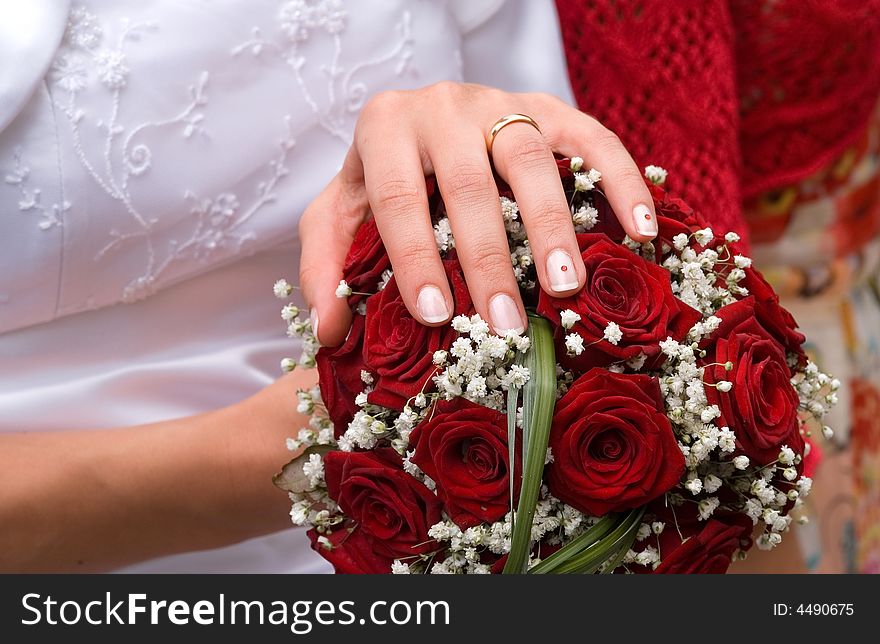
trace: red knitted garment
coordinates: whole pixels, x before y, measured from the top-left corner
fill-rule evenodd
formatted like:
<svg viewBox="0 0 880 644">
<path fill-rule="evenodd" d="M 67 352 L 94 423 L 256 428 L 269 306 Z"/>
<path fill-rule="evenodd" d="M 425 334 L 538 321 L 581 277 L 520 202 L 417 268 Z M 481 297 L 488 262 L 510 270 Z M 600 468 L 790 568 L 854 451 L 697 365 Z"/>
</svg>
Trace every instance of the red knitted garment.
<svg viewBox="0 0 880 644">
<path fill-rule="evenodd" d="M 557 0 L 571 81 L 579 106 L 618 134 L 639 165 L 651 163 L 670 169 L 669 186 L 718 227 L 743 231 L 741 200 L 770 189 L 799 181 L 829 162 L 860 135 L 880 94 L 880 0 Z"/>
</svg>

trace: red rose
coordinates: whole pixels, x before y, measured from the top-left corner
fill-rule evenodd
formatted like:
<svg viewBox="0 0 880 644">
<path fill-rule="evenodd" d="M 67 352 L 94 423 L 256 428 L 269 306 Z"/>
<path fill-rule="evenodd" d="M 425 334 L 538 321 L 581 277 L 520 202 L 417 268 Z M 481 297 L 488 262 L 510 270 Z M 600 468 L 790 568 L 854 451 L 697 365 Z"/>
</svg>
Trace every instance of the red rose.
<svg viewBox="0 0 880 644">
<path fill-rule="evenodd" d="M 338 504 L 342 512 L 356 524 L 358 534 L 351 547 L 358 552 L 348 556 L 354 559 L 370 559 L 371 552 L 377 561 L 387 563 L 395 559 L 404 559 L 436 549 L 438 545 L 427 536 L 428 529 L 442 519 L 440 501 L 427 487 L 403 470 L 400 457 L 388 447 L 366 452 L 331 451 L 324 457 L 325 477 L 329 494 Z"/>
<path fill-rule="evenodd" d="M 384 289 L 367 301 L 366 324 L 363 351 L 363 356 L 366 367 L 375 377 L 375 388 L 368 396 L 369 402 L 393 409 L 402 410 L 407 400 L 421 392 L 433 389 L 432 377 L 436 371 L 433 361 L 433 353 L 440 349 L 448 349 L 458 334 L 449 324 L 438 327 L 426 327 L 409 315 L 393 277 Z M 455 260 L 443 260 L 453 296 L 455 315 L 473 313 L 473 307 L 460 265 Z"/>
<path fill-rule="evenodd" d="M 649 188 L 653 196 L 658 226 L 658 233 L 656 240 L 661 250 L 664 243 L 672 247 L 672 239 L 680 233 L 689 236 L 708 225 L 695 211 L 682 200 L 658 186 L 651 184 Z M 696 247 L 696 242 L 691 239 L 691 244 Z"/>
<path fill-rule="evenodd" d="M 747 548 L 750 542 L 749 538 L 752 528 L 752 522 L 743 514 L 727 517 L 722 521 L 713 518 L 708 520 L 700 532 L 682 542 L 674 525 L 668 523 L 660 537 L 661 564 L 653 573 L 658 574 L 722 574 L 727 571 L 737 550 Z"/>
<path fill-rule="evenodd" d="M 416 427 L 410 439 L 416 451 L 410 459 L 436 482 L 438 495 L 443 502 L 445 510 L 456 524 L 463 528 L 501 519 L 510 509 L 510 475 L 507 424 L 507 415 L 460 398 L 456 398 L 449 402 L 439 402 L 431 417 Z M 521 475 L 521 463 L 517 457 L 514 480 L 518 492 Z"/>
<path fill-rule="evenodd" d="M 723 393 L 717 387 L 707 386 L 706 393 L 709 404 L 717 404 L 723 416 L 715 424 L 728 426 L 735 433 L 739 447 L 754 462 L 764 465 L 777 459 L 781 446 L 787 445 L 797 453 L 803 453 L 804 442 L 799 430 L 798 412 L 799 398 L 790 381 L 790 373 L 782 347 L 757 320 L 754 299 L 749 297 L 720 309 L 716 314 L 722 321 L 717 331 L 709 339 L 706 348 L 704 380 L 710 385 L 723 381 L 732 382 L 732 390 Z M 732 362 L 732 371 L 726 371 L 726 362 Z"/>
<path fill-rule="evenodd" d="M 791 313 L 781 306 L 779 297 L 760 272 L 752 268 L 745 269 L 746 277 L 738 283 L 747 290 L 754 300 L 756 318 L 761 324 L 782 346 L 786 352 L 796 355 L 798 366 L 804 366 L 807 359 L 802 347 L 806 339 L 804 335 L 797 331 L 797 323 Z"/>
<path fill-rule="evenodd" d="M 673 295 L 668 271 L 636 255 L 626 248 L 613 242 L 605 235 L 588 233 L 577 235 L 587 274 L 584 289 L 569 297 L 555 298 L 541 291 L 537 311 L 556 325 L 557 354 L 564 365 L 584 371 L 595 366 L 603 366 L 644 354 L 650 358 L 660 355 L 659 342 L 670 336 L 677 340 L 683 339 L 693 324 L 702 318 L 701 314 Z M 566 333 L 578 333 L 584 340 L 585 349 L 580 356 L 567 357 L 564 342 Z M 568 331 L 560 326 L 560 312 L 570 308 L 582 318 Z M 622 337 L 616 345 L 604 339 L 604 331 L 611 321 L 619 326 Z"/>
<path fill-rule="evenodd" d="M 364 316 L 355 314 L 353 318 L 351 330 L 344 344 L 336 348 L 323 347 L 318 351 L 316 358 L 321 396 L 329 415 L 334 425 L 334 432 L 337 438 L 344 433 L 358 409 L 354 398 L 366 387 L 361 378 L 361 370 L 365 369 L 361 348 L 364 329 Z"/>
<path fill-rule="evenodd" d="M 658 381 L 646 375 L 626 375 L 595 368 L 574 382 L 569 391 L 557 402 L 549 442 L 554 460 L 547 468 L 549 489 L 556 497 L 583 512 L 595 516 L 640 506 L 663 494 L 678 483 L 685 469 L 685 462 L 665 412 Z"/>
<path fill-rule="evenodd" d="M 357 526 L 338 528 L 330 535 L 321 535 L 314 529 L 309 530 L 307 534 L 311 542 L 311 547 L 333 565 L 336 574 L 389 574 L 394 559 L 377 555 L 373 547 L 373 541 Z M 330 547 L 318 542 L 320 536 L 326 536 L 330 542 Z"/>
<path fill-rule="evenodd" d="M 350 248 L 343 267 L 343 277 L 353 291 L 372 293 L 376 292 L 378 284 L 384 271 L 391 268 L 391 264 L 374 219 L 369 219 L 359 227 Z M 351 304 L 355 304 L 361 296 L 352 296 Z"/>
</svg>

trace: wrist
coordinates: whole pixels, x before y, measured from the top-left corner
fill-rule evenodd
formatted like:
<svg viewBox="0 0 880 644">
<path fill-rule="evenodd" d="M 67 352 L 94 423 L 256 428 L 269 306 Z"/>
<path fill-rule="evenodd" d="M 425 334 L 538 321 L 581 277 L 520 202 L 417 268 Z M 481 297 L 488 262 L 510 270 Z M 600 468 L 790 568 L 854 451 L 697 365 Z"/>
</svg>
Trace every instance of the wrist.
<svg viewBox="0 0 880 644">
<path fill-rule="evenodd" d="M 289 527 L 287 495 L 273 484 L 272 478 L 293 457 L 286 447 L 286 439 L 296 435 L 300 427 L 308 424 L 308 418 L 297 412 L 296 390 L 312 387 L 317 376 L 314 371 L 296 371 L 283 377 L 248 399 L 217 412 L 215 419 L 206 419 L 213 428 L 205 428 L 209 433 L 220 428 L 224 440 L 219 452 L 227 486 L 225 503 L 234 520 L 224 519 L 225 529 L 235 531 L 233 538 L 239 540 Z"/>
</svg>

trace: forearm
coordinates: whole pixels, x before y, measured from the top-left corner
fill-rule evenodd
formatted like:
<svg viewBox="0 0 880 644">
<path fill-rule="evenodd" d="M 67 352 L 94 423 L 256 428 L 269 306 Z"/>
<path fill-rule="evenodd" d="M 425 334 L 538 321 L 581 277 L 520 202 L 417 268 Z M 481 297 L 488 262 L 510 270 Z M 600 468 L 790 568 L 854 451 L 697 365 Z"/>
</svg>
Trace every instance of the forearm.
<svg viewBox="0 0 880 644">
<path fill-rule="evenodd" d="M 284 437 L 293 434 L 306 419 L 296 414 L 294 390 L 310 384 L 311 373 L 285 378 L 245 402 L 207 414 L 148 425 L 108 430 L 2 435 L 0 443 L 0 570 L 102 570 L 157 556 L 226 545 L 288 526 L 285 495 L 272 485 L 271 478 L 289 456 L 284 447 Z"/>
</svg>

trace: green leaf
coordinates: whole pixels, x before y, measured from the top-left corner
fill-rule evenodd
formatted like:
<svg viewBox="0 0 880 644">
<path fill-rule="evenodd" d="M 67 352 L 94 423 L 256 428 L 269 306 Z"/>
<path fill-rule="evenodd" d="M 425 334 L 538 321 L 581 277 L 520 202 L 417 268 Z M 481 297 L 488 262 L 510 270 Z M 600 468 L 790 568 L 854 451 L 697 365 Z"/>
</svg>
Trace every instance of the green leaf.
<svg viewBox="0 0 880 644">
<path fill-rule="evenodd" d="M 513 466 L 515 462 L 516 451 L 516 415 L 519 398 L 520 388 L 511 386 L 508 391 L 507 400 L 507 429 L 509 465 L 510 470 L 509 483 L 509 490 L 510 510 L 512 514 L 514 510 L 514 483 Z M 524 363 L 524 352 L 517 352 L 515 364 L 522 366 Z"/>
<path fill-rule="evenodd" d="M 644 506 L 627 512 L 605 517 L 577 538 L 546 559 L 530 569 L 529 573 L 548 574 L 586 574 L 598 571 L 607 563 L 605 571 L 610 572 L 617 566 L 633 543 L 644 512 Z"/>
<path fill-rule="evenodd" d="M 531 529 L 541 484 L 556 396 L 556 364 L 552 331 L 549 322 L 539 315 L 529 312 L 528 336 L 531 343 L 522 363 L 529 369 L 529 379 L 523 389 L 523 418 L 522 439 L 523 461 L 522 482 L 517 510 L 513 524 L 511 549 L 503 571 L 504 575 L 525 573 L 531 544 Z M 510 398 L 508 398 L 508 414 L 510 409 Z"/>
<path fill-rule="evenodd" d="M 288 492 L 301 493 L 308 491 L 311 487 L 308 477 L 303 473 L 303 465 L 307 462 L 312 454 L 318 454 L 322 456 L 333 449 L 328 445 L 313 445 L 304 450 L 301 454 L 286 464 L 279 473 L 273 477 L 273 483 L 279 488 Z"/>
<path fill-rule="evenodd" d="M 560 566 L 613 531 L 621 521 L 621 515 L 613 514 L 604 517 L 577 537 L 536 565 L 529 569 L 529 574 L 545 574 L 552 573 Z"/>
</svg>

